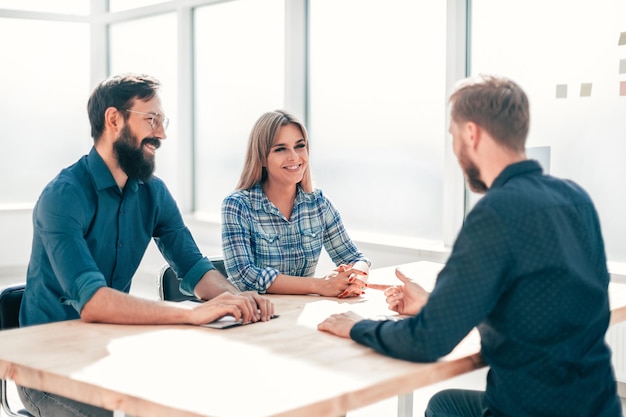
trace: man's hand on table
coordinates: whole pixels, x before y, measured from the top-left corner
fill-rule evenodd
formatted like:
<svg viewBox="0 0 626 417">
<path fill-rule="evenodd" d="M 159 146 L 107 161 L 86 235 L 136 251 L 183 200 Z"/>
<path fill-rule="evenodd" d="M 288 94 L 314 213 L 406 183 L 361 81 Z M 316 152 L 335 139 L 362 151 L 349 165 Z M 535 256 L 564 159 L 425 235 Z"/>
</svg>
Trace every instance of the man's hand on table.
<svg viewBox="0 0 626 417">
<path fill-rule="evenodd" d="M 333 314 L 317 326 L 318 330 L 327 332 L 337 336 L 349 339 L 350 337 L 350 332 L 354 324 L 363 319 L 361 316 L 353 312 L 345 312 L 338 314 Z"/>
<path fill-rule="evenodd" d="M 389 309 L 404 315 L 416 315 L 426 303 L 428 299 L 429 293 L 422 287 L 414 282 L 397 268 L 395 271 L 397 277 L 404 285 L 386 285 L 370 283 L 366 286 L 372 289 L 384 291 Z M 353 326 L 359 321 L 363 319 L 362 317 L 353 312 L 344 312 L 346 313 L 333 314 L 317 326 L 318 330 L 327 332 L 343 338 L 350 338 L 350 332 Z"/>
<path fill-rule="evenodd" d="M 229 292 L 225 292 L 199 305 L 191 310 L 191 323 L 200 325 L 212 322 L 228 315 L 232 316 L 237 320 L 241 320 L 245 323 L 261 321 L 269 321 L 274 312 L 274 306 L 271 301 L 255 292 L 248 291 L 234 294 Z"/>
</svg>

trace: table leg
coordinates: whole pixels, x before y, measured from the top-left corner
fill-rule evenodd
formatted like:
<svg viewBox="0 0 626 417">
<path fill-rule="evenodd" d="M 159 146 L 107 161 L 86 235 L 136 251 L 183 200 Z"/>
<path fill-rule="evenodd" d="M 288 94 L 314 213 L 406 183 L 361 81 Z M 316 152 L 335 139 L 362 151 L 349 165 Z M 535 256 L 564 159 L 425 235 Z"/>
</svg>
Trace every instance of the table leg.
<svg viewBox="0 0 626 417">
<path fill-rule="evenodd" d="M 398 417 L 413 417 L 413 392 L 412 392 L 398 396 L 398 411 L 397 413 Z"/>
</svg>

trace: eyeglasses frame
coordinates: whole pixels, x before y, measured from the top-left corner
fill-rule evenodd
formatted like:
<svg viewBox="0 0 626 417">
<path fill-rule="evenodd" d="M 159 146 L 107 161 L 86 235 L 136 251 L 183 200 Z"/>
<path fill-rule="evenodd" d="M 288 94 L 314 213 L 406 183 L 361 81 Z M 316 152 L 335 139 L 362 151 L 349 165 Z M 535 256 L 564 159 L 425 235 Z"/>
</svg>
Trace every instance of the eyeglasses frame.
<svg viewBox="0 0 626 417">
<path fill-rule="evenodd" d="M 124 111 L 134 113 L 152 116 L 149 123 L 152 129 L 153 130 L 157 130 L 159 126 L 163 126 L 166 131 L 169 124 L 169 118 L 166 117 L 159 113 L 153 112 L 142 112 L 128 109 L 124 109 Z M 160 123 L 156 123 L 159 117 L 161 119 Z"/>
</svg>

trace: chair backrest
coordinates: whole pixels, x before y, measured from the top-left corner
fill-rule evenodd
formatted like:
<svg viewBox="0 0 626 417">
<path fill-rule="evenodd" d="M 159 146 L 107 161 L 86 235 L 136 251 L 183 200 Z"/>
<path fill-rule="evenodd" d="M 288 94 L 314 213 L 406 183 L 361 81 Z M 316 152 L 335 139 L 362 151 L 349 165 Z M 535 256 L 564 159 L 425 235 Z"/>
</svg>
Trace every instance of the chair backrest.
<svg viewBox="0 0 626 417">
<path fill-rule="evenodd" d="M 0 294 L 0 330 L 2 330 L 19 327 L 19 312 L 23 294 L 25 288 L 25 284 L 19 284 L 4 288 Z"/>
<path fill-rule="evenodd" d="M 25 287 L 25 284 L 18 284 L 4 288 L 0 293 L 0 331 L 19 327 L 19 312 Z M 9 404 L 7 396 L 7 381 L 0 378 L 0 408 L 9 416 L 17 416 L 21 417 L 28 416 L 33 417 L 24 408 L 16 412 L 12 410 Z"/>
<path fill-rule="evenodd" d="M 181 280 L 176 274 L 172 268 L 166 263 L 159 272 L 157 286 L 158 284 L 159 299 L 167 301 L 174 301 L 197 300 L 196 296 L 189 296 L 182 293 L 181 294 L 180 287 Z M 224 262 L 222 258 L 209 258 L 219 272 L 226 276 Z"/>
<path fill-rule="evenodd" d="M 228 276 L 225 267 L 224 259 L 221 257 L 211 257 L 209 258 L 212 263 L 219 272 L 226 277 Z"/>
</svg>

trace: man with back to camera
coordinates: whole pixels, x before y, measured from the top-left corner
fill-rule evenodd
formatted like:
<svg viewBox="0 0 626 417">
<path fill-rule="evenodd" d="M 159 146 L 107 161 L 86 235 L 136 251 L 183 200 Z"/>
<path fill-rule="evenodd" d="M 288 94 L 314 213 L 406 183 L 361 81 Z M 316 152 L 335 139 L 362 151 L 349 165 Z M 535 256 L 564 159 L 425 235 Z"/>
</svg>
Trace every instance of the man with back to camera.
<svg viewBox="0 0 626 417">
<path fill-rule="evenodd" d="M 538 162 L 526 159 L 525 144 L 529 128 L 529 105 L 527 96 L 517 84 L 505 78 L 484 76 L 462 82 L 450 97 L 453 148 L 471 190 L 485 194 L 468 215 L 434 288 L 430 294 L 397 270 L 402 286 L 369 286 L 384 290 L 390 310 L 413 316 L 399 322 L 363 320 L 353 313 L 335 314 L 319 324 L 318 329 L 359 342 L 391 357 L 418 362 L 433 362 L 449 353 L 476 325 L 481 334 L 481 356 L 489 366 L 486 391 L 445 390 L 432 397 L 426 410 L 426 417 L 572 417 L 616 417 L 622 415 L 611 360 L 611 352 L 604 340 L 610 317 L 608 293 L 609 276 L 599 221 L 594 205 L 585 191 L 574 182 L 544 175 Z"/>
<path fill-rule="evenodd" d="M 84 321 L 123 324 L 205 324 L 226 315 L 231 315 L 246 322 L 267 321 L 273 313 L 273 303 L 255 292 L 241 292 L 229 283 L 200 252 L 184 222 L 173 198 L 162 180 L 153 176 L 155 165 L 155 153 L 166 136 L 168 121 L 164 114 L 159 93 L 160 82 L 148 75 L 124 74 L 104 80 L 93 91 L 88 103 L 88 111 L 94 145 L 89 154 L 64 170 L 45 187 L 33 211 L 33 246 L 27 274 L 27 283 L 20 311 L 20 325 L 25 326 L 80 318 Z M 208 301 L 190 310 L 163 302 L 138 298 L 128 294 L 133 276 L 152 237 L 167 261 L 182 279 L 181 290 Z M 33 415 L 46 417 L 77 416 L 112 416 L 111 411 L 51 394 L 23 387 L 18 387 L 20 397 L 26 409 Z"/>
</svg>

